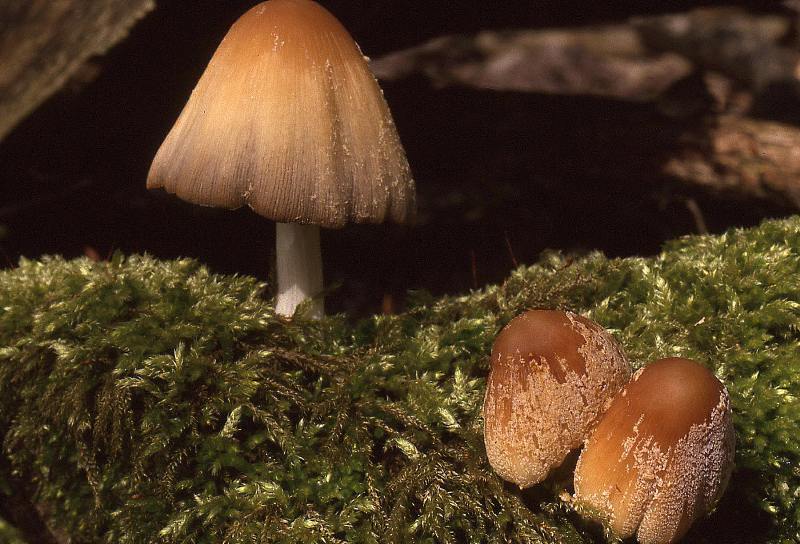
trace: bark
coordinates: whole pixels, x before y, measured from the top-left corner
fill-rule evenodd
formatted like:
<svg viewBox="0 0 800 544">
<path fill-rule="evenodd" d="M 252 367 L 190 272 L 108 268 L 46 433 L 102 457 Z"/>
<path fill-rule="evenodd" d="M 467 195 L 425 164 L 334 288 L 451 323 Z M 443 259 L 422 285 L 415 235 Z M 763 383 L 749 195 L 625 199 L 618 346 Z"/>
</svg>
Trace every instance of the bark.
<svg viewBox="0 0 800 544">
<path fill-rule="evenodd" d="M 127 35 L 128 30 L 137 20 L 154 7 L 154 0 L 7 0 L 0 3 L 0 139 L 6 136 L 10 130 L 41 103 L 65 84 L 91 56 L 101 54 Z"/>
<path fill-rule="evenodd" d="M 688 131 L 679 138 L 680 146 L 662 165 L 662 171 L 667 175 L 721 194 L 755 197 L 793 206 L 800 209 L 800 128 L 785 124 L 728 115 L 709 119 L 698 128 Z"/>
</svg>

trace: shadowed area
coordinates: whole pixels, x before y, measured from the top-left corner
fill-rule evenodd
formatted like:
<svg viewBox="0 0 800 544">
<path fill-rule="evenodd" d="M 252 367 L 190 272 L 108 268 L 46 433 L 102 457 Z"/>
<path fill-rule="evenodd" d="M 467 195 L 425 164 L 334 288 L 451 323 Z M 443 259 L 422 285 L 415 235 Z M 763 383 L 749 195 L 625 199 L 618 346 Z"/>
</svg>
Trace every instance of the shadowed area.
<svg viewBox="0 0 800 544">
<path fill-rule="evenodd" d="M 608 99 L 478 91 L 462 88 L 436 89 L 419 77 L 383 85 L 416 180 L 419 194 L 420 220 L 414 229 L 365 225 L 322 233 L 326 284 L 333 288 L 327 308 L 356 315 L 403 308 L 408 289 L 425 289 L 434 294 L 457 293 L 502 279 L 518 263 L 532 263 L 543 249 L 556 248 L 577 254 L 599 248 L 611 256 L 654 254 L 665 240 L 698 230 L 698 212 L 706 229 L 714 233 L 732 225 L 753 225 L 763 217 L 786 215 L 791 208 L 760 200 L 720 200 L 699 189 L 680 185 L 659 175 L 642 177 L 653 170 L 653 162 L 682 135 L 679 129 L 664 129 L 662 113 L 655 104 L 631 104 Z M 127 252 L 146 252 L 161 257 L 194 256 L 220 272 L 240 272 L 267 279 L 274 253 L 274 225 L 245 210 L 231 212 L 188 205 L 171 196 L 143 188 L 150 163 L 226 30 L 250 2 L 165 2 L 134 28 L 128 40 L 91 64 L 85 80 L 78 78 L 25 121 L 0 145 L 0 220 L 4 234 L 0 244 L 6 266 L 20 257 L 48 254 L 108 256 L 115 248 Z M 644 9 L 639 3 L 618 4 L 614 8 L 545 2 L 533 8 L 497 9 L 473 1 L 460 4 L 458 10 L 438 4 L 335 2 L 327 4 L 372 57 L 442 34 L 474 32 L 483 28 L 538 27 L 602 22 L 639 13 Z M 657 7 L 657 12 L 695 6 L 687 2 Z"/>
</svg>

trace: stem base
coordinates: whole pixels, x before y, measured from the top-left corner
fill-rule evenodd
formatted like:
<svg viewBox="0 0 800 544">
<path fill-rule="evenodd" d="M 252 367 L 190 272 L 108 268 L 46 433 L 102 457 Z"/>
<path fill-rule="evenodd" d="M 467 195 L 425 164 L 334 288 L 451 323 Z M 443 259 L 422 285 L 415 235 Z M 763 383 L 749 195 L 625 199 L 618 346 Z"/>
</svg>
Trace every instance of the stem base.
<svg viewBox="0 0 800 544">
<path fill-rule="evenodd" d="M 294 223 L 276 223 L 277 281 L 279 290 L 276 299 L 276 313 L 291 318 L 300 304 L 311 299 L 305 313 L 311 319 L 321 319 L 324 314 L 324 302 L 321 296 L 322 290 L 322 268 L 319 227 L 315 225 L 306 225 Z"/>
</svg>

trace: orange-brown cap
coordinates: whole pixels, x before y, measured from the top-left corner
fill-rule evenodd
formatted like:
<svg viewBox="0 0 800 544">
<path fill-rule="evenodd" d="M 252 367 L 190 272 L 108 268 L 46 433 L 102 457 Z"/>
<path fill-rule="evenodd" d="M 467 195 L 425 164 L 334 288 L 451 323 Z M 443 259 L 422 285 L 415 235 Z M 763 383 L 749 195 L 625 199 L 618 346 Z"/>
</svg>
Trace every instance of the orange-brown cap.
<svg viewBox="0 0 800 544">
<path fill-rule="evenodd" d="M 626 538 L 635 534 L 641 544 L 665 544 L 679 541 L 694 521 L 712 509 L 725 489 L 733 464 L 735 438 L 728 394 L 722 383 L 702 365 L 686 359 L 672 358 L 657 361 L 639 370 L 629 384 L 615 398 L 595 429 L 579 459 L 575 474 L 576 499 L 591 515 L 605 519 L 618 537 Z"/>
<path fill-rule="evenodd" d="M 570 451 L 583 443 L 608 402 L 630 378 L 630 367 L 619 345 L 608 332 L 592 321 L 570 312 L 533 310 L 516 317 L 499 334 L 493 346 L 491 366 L 484 403 L 484 437 L 489 462 L 500 476 L 524 488 L 535 484 L 544 479 L 552 468 L 562 463 Z"/>
<path fill-rule="evenodd" d="M 279 222 L 307 223 L 336 228 L 348 222 L 411 222 L 415 213 L 415 189 L 406 158 L 387 105 L 363 55 L 347 31 L 327 10 L 311 0 L 270 0 L 254 6 L 233 25 L 215 53 L 180 116 L 155 157 L 148 176 L 147 188 L 162 187 L 183 199 L 198 204 L 230 208 L 247 205 L 260 214 Z"/>
</svg>

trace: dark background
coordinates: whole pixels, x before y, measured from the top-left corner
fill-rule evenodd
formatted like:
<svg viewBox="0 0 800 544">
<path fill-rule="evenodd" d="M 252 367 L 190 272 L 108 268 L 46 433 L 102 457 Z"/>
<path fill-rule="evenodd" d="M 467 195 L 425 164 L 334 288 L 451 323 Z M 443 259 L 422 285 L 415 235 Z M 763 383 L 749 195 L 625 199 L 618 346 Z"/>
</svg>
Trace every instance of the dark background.
<svg viewBox="0 0 800 544">
<path fill-rule="evenodd" d="M 648 132 L 648 117 L 659 115 L 653 105 L 624 103 L 608 99 L 483 91 L 456 87 L 438 89 L 418 77 L 382 84 L 417 182 L 421 222 L 414 228 L 356 225 L 322 234 L 326 283 L 336 286 L 326 305 L 331 312 L 345 311 L 355 316 L 388 309 L 401 310 L 407 290 L 424 289 L 436 295 L 461 292 L 503 279 L 516 264 L 532 263 L 546 247 L 577 254 L 597 249 L 611 256 L 652 255 L 669 239 L 698 231 L 687 201 L 697 204 L 711 233 L 792 213 L 791 207 L 759 200 L 725 199 L 642 172 L 642 178 L 621 180 L 603 175 L 609 146 L 624 146 L 626 141 L 659 136 Z M 36 258 L 44 254 L 106 258 L 115 250 L 173 258 L 183 256 L 197 258 L 218 272 L 249 274 L 267 280 L 274 251 L 274 224 L 246 210 L 230 211 L 207 209 L 184 203 L 169 195 L 144 189 L 148 166 L 222 37 L 234 20 L 256 1 L 164 0 L 130 32 L 129 37 L 102 57 L 93 59 L 67 86 L 22 123 L 0 145 L 0 257 L 4 266 L 13 266 L 21 256 Z M 714 3 L 688 2 L 597 2 L 552 0 L 523 2 L 330 0 L 321 2 L 344 22 L 368 56 L 375 57 L 446 34 L 467 34 L 486 29 L 540 28 L 624 21 L 632 16 L 677 11 Z M 781 3 L 739 3 L 751 10 L 782 12 Z M 572 168 L 576 161 L 599 164 L 592 176 Z M 632 112 L 645 122 L 633 126 L 627 121 Z"/>
</svg>

